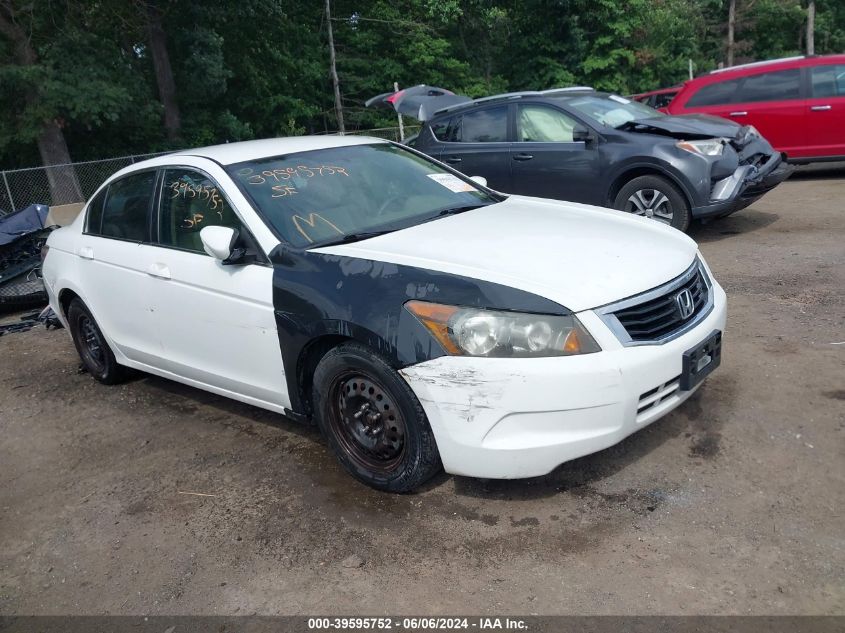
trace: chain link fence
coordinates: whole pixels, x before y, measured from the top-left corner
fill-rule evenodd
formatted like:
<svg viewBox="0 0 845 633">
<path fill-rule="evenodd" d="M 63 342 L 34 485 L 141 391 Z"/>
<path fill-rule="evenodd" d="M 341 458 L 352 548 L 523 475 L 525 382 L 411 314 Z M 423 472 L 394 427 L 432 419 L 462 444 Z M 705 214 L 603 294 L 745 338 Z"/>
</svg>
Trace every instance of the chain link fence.
<svg viewBox="0 0 845 633">
<path fill-rule="evenodd" d="M 56 205 L 85 202 L 110 175 L 122 168 L 140 161 L 168 153 L 167 152 L 138 155 L 44 167 L 0 171 L 0 215 L 10 213 L 27 207 L 32 204 Z"/>
<path fill-rule="evenodd" d="M 162 152 L 43 167 L 0 171 L 0 215 L 10 213 L 27 207 L 32 204 L 56 205 L 85 202 L 110 175 L 122 168 L 145 159 L 163 155 L 168 152 Z M 366 130 L 347 131 L 347 135 L 366 135 L 399 142 L 401 136 L 399 127 L 386 127 Z M 409 125 L 404 127 L 404 138 L 408 138 L 419 131 L 420 125 Z"/>
</svg>

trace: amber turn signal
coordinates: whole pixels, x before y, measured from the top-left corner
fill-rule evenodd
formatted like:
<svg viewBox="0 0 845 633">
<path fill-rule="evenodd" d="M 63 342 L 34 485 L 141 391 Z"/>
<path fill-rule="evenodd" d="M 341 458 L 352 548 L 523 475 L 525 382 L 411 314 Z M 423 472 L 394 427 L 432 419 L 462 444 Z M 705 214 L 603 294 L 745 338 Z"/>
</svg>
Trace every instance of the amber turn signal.
<svg viewBox="0 0 845 633">
<path fill-rule="evenodd" d="M 426 327 L 449 354 L 454 355 L 461 355 L 462 351 L 453 341 L 449 335 L 448 330 L 449 319 L 458 311 L 458 307 L 413 300 L 406 303 L 405 307 Z"/>
</svg>

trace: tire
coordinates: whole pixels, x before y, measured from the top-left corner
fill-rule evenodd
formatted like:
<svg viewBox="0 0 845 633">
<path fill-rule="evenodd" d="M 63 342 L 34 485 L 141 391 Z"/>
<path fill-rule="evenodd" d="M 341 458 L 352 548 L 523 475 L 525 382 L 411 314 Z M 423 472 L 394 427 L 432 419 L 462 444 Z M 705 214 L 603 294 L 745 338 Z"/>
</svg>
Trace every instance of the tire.
<svg viewBox="0 0 845 633">
<path fill-rule="evenodd" d="M 412 491 L 436 474 L 442 467 L 435 439 L 423 409 L 410 387 L 386 361 L 366 347 L 356 343 L 346 343 L 331 350 L 322 358 L 315 370 L 312 395 L 316 421 L 336 457 L 347 471 L 360 481 L 378 490 L 400 493 Z"/>
<path fill-rule="evenodd" d="M 651 218 L 669 225 L 681 231 L 686 232 L 691 222 L 691 214 L 689 206 L 684 196 L 676 186 L 663 177 L 654 175 L 647 175 L 634 178 L 623 186 L 616 195 L 613 205 L 616 209 Z"/>
<path fill-rule="evenodd" d="M 93 316 L 83 302 L 76 298 L 71 301 L 67 313 L 69 328 L 74 344 L 86 370 L 99 382 L 110 385 L 119 383 L 127 376 L 128 370 L 117 363 L 114 355 Z"/>
</svg>

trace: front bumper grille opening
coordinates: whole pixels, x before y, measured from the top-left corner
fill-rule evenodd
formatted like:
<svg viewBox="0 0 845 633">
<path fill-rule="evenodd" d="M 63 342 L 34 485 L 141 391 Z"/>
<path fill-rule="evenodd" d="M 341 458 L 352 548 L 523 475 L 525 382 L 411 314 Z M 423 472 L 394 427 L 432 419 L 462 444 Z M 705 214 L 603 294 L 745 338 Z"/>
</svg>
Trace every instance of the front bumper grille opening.
<svg viewBox="0 0 845 633">
<path fill-rule="evenodd" d="M 637 419 L 639 420 L 659 405 L 673 398 L 677 397 L 680 386 L 680 375 L 642 394 L 639 399 L 637 413 Z"/>
</svg>

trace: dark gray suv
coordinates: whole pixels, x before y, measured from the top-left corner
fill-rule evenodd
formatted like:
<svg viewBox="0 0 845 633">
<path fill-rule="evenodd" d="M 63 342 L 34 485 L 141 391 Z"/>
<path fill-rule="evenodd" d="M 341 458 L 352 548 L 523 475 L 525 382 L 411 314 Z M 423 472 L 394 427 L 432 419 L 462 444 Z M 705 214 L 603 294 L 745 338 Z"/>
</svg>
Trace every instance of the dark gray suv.
<svg viewBox="0 0 845 633">
<path fill-rule="evenodd" d="M 617 95 L 581 88 L 506 94 L 450 105 L 429 115 L 431 104 L 419 109 L 420 118 L 427 118 L 418 136 L 407 144 L 467 174 L 486 178 L 490 187 L 502 192 L 552 198 L 620 209 L 659 220 L 684 231 L 692 219 L 724 216 L 746 207 L 787 178 L 792 169 L 754 128 L 707 115 L 671 116 Z"/>
</svg>

